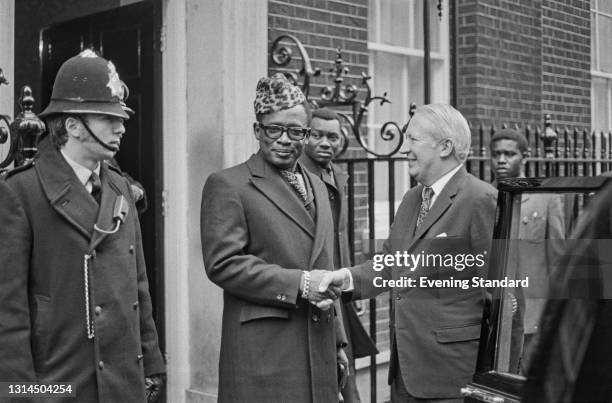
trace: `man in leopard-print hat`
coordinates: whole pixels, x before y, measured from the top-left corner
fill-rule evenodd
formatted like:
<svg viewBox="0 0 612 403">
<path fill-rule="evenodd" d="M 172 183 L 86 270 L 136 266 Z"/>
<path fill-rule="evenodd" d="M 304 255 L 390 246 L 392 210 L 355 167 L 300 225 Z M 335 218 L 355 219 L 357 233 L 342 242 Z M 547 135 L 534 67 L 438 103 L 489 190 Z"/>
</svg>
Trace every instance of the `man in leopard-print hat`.
<svg viewBox="0 0 612 403">
<path fill-rule="evenodd" d="M 315 306 L 316 301 L 337 295 L 317 292 L 319 282 L 325 270 L 333 267 L 333 220 L 325 184 L 302 167 L 298 160 L 310 131 L 310 110 L 300 89 L 281 74 L 258 81 L 254 105 L 255 113 L 254 134 L 259 142 L 259 151 L 243 163 L 211 175 L 204 186 L 201 213 L 201 231 L 204 262 L 208 277 L 224 290 L 224 303 L 219 375 L 219 402 L 268 402 L 325 403 L 338 401 L 337 363 L 348 364 L 343 350 L 346 342 L 338 309 L 321 310 Z"/>
</svg>

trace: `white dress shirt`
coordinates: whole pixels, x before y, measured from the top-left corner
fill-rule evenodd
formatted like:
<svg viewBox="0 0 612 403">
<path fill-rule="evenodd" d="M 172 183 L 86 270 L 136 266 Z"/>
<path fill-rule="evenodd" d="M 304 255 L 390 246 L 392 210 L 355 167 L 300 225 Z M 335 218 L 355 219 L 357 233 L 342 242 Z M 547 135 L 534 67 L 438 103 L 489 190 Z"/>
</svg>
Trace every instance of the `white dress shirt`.
<svg viewBox="0 0 612 403">
<path fill-rule="evenodd" d="M 62 150 L 60 150 L 62 155 L 73 170 L 79 180 L 85 187 L 87 191 L 91 194 L 92 188 L 92 184 L 90 178 L 93 171 L 99 176 L 100 172 L 100 163 L 97 164 L 96 168 L 92 171 L 72 159 Z"/>
</svg>

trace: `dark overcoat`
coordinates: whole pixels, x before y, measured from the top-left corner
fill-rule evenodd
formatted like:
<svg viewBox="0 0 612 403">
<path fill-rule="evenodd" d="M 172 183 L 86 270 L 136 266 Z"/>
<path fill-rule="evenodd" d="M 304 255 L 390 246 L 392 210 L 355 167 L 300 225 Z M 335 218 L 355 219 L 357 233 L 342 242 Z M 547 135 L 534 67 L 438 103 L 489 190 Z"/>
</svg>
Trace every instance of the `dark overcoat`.
<svg viewBox="0 0 612 403">
<path fill-rule="evenodd" d="M 39 157 L 30 166 L 17 169 L 0 182 L 0 351 L 0 380 L 6 381 L 70 382 L 76 385 L 76 402 L 145 402 L 144 376 L 165 372 L 165 366 L 159 349 L 143 255 L 139 222 L 127 180 L 103 163 L 100 173 L 102 191 L 100 207 L 88 192 L 58 150 L 46 139 L 39 145 Z M 125 221 L 113 235 L 94 230 L 94 224 L 105 231 L 114 228 L 113 211 L 116 200 L 121 194 L 128 200 L 129 208 Z M 85 305 L 85 255 L 90 255 L 87 271 L 89 308 Z M 88 338 L 86 319 L 87 308 L 93 325 L 94 338 Z"/>
<path fill-rule="evenodd" d="M 350 267 L 352 263 L 349 241 L 348 209 L 345 189 L 348 179 L 348 175 L 342 172 L 337 166 L 330 164 L 330 172 L 327 172 L 322 168 L 306 154 L 302 154 L 300 160 L 309 171 L 321 178 L 327 189 L 334 222 L 334 259 L 335 269 Z M 360 320 L 352 301 L 341 304 L 343 323 L 348 341 L 345 350 L 349 359 L 351 374 L 342 392 L 345 403 L 359 403 L 360 399 L 356 383 L 355 358 L 369 356 L 378 352 L 374 342 L 369 336 Z"/>
<path fill-rule="evenodd" d="M 316 206 L 316 221 L 312 217 L 296 194 L 283 179 L 276 168 L 268 164 L 259 152 L 244 163 L 209 176 L 203 190 L 201 217 L 201 231 L 204 261 L 209 278 L 224 289 L 224 302 L 219 370 L 219 402 L 326 403 L 337 401 L 336 336 L 338 318 L 334 316 L 333 310 L 321 311 L 299 296 L 299 286 L 302 270 L 331 269 L 333 264 L 332 235 L 332 217 L 324 184 L 304 169 L 306 180 L 311 184 Z"/>
<path fill-rule="evenodd" d="M 475 371 L 486 290 L 479 287 L 471 287 L 419 286 L 420 276 L 432 280 L 468 280 L 471 286 L 471 277 L 486 278 L 494 224 L 497 192 L 492 186 L 474 177 L 462 167 L 448 181 L 419 227 L 416 224 L 422 199 L 422 184 L 407 191 L 398 209 L 384 248 L 386 253 L 391 254 L 398 252 L 424 256 L 441 256 L 482 255 L 483 266 L 459 270 L 453 267 L 420 265 L 414 270 L 404 265 L 389 266 L 380 272 L 373 271 L 371 261 L 352 269 L 355 286 L 354 298 L 367 298 L 382 292 L 373 282 L 376 277 L 395 280 L 413 278 L 416 282 L 414 287 L 396 287 L 391 290 L 392 310 L 392 345 L 389 382 L 396 378 L 399 368 L 405 388 L 413 396 L 420 398 L 461 398 L 460 389 L 471 381 Z"/>
</svg>

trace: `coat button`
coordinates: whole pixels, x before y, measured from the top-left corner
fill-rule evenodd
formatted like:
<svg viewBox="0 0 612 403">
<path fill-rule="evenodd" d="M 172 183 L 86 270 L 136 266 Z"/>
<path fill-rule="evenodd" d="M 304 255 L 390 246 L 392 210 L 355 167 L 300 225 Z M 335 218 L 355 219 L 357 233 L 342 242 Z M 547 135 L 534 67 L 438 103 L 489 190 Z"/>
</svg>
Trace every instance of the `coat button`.
<svg viewBox="0 0 612 403">
<path fill-rule="evenodd" d="M 133 308 L 134 310 L 138 309 L 139 303 L 138 301 L 137 301 L 133 303 Z"/>
<path fill-rule="evenodd" d="M 101 306 L 96 306 L 94 310 L 95 314 L 95 315 L 99 316 L 101 314 L 102 310 Z"/>
<path fill-rule="evenodd" d="M 318 323 L 320 319 L 318 315 L 317 314 L 313 314 L 312 317 L 312 321 L 316 323 Z"/>
<path fill-rule="evenodd" d="M 399 295 L 397 295 L 396 298 L 396 300 L 401 300 L 401 296 Z"/>
<path fill-rule="evenodd" d="M 129 252 L 130 254 L 134 254 L 134 245 L 130 245 L 129 248 Z"/>
<path fill-rule="evenodd" d="M 95 258 L 96 256 L 96 250 L 94 250 L 96 249 L 92 250 L 91 254 L 90 254 L 92 258 Z"/>
<path fill-rule="evenodd" d="M 142 360 L 144 356 L 142 355 L 144 354 L 138 354 L 137 356 L 137 360 L 140 361 Z"/>
<path fill-rule="evenodd" d="M 99 369 L 103 369 L 104 367 L 104 363 L 103 361 L 99 361 L 98 365 Z"/>
<path fill-rule="evenodd" d="M 326 319 L 327 323 L 330 323 L 332 318 L 331 314 L 329 313 L 328 312 Z"/>
</svg>

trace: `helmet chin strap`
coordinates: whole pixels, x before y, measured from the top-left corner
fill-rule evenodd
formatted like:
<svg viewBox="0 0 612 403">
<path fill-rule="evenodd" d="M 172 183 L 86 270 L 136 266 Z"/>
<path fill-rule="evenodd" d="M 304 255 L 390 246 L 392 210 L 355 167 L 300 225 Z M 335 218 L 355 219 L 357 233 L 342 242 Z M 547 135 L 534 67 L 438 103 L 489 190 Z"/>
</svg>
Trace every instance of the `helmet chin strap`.
<svg viewBox="0 0 612 403">
<path fill-rule="evenodd" d="M 90 128 L 83 118 L 79 115 L 78 117 L 81 122 L 84 126 L 90 135 L 102 146 L 108 150 L 111 151 L 115 152 L 119 151 L 119 147 L 117 146 L 107 144 L 98 138 Z"/>
</svg>

